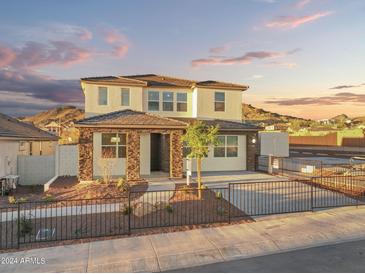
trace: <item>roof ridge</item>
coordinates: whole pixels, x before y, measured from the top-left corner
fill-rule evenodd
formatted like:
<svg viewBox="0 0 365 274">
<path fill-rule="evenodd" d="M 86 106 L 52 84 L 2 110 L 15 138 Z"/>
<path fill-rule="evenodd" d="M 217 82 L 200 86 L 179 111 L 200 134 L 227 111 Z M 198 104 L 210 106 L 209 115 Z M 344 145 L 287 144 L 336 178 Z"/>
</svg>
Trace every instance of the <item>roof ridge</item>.
<svg viewBox="0 0 365 274">
<path fill-rule="evenodd" d="M 207 82 L 211 82 L 220 83 L 233 85 L 242 86 L 249 87 L 248 85 L 244 85 L 235 83 L 222 81 L 213 80 L 209 79 L 211 80 L 206 80 L 197 82 L 197 84 Z"/>
<path fill-rule="evenodd" d="M 159 74 L 144 74 L 138 75 L 138 74 L 136 75 L 132 75 L 122 76 L 125 77 L 144 77 L 155 76 L 163 78 L 167 78 L 181 80 L 193 82 L 195 83 L 199 81 L 195 80 L 189 79 L 173 76 L 171 76 Z"/>
<path fill-rule="evenodd" d="M 137 79 L 133 79 L 123 76 L 119 75 L 117 76 L 116 77 L 116 78 L 130 80 L 138 82 L 145 84 L 148 84 L 146 83 L 148 82 Z"/>
</svg>

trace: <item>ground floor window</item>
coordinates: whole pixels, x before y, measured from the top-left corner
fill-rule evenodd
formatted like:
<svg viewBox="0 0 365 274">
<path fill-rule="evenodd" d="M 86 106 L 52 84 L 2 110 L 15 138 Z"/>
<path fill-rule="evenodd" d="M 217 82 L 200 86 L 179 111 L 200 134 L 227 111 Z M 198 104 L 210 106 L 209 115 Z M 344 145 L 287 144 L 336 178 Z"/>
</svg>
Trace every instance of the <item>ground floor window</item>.
<svg viewBox="0 0 365 274">
<path fill-rule="evenodd" d="M 102 133 L 102 139 L 101 146 L 102 154 L 102 158 L 126 158 L 126 134 L 110 133 Z"/>
<path fill-rule="evenodd" d="M 214 157 L 238 157 L 238 136 L 229 135 L 227 136 L 218 136 L 218 140 L 219 144 L 218 145 L 214 147 Z"/>
</svg>

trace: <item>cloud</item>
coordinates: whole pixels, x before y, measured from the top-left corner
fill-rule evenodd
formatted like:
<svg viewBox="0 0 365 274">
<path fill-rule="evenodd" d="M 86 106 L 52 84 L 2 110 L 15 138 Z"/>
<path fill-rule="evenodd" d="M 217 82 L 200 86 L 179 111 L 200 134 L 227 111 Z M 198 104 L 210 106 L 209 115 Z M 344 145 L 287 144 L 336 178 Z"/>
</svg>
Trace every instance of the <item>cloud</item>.
<svg viewBox="0 0 365 274">
<path fill-rule="evenodd" d="M 321 12 L 310 15 L 298 17 L 292 16 L 281 16 L 265 24 L 265 27 L 270 28 L 285 28 L 289 29 L 291 28 L 295 28 L 301 25 L 315 21 L 323 17 L 329 16 L 330 15 L 334 13 L 330 11 L 325 11 L 327 12 Z"/>
<path fill-rule="evenodd" d="M 19 48 L 11 48 L 0 45 L 0 67 L 11 67 L 17 69 L 33 69 L 39 67 L 51 65 L 69 65 L 89 60 L 93 53 L 90 49 L 80 47 L 71 42 L 65 41 L 51 41 L 47 44 L 33 41 L 29 41 Z"/>
<path fill-rule="evenodd" d="M 303 8 L 311 2 L 311 0 L 301 0 L 297 2 L 295 6 L 297 9 L 301 9 Z"/>
<path fill-rule="evenodd" d="M 296 49 L 286 52 L 264 51 L 256 51 L 248 52 L 241 56 L 228 58 L 226 57 L 212 57 L 206 58 L 196 59 L 191 62 L 192 67 L 196 67 L 204 65 L 221 65 L 244 64 L 248 64 L 255 60 L 256 59 L 266 59 L 283 57 L 284 56 L 293 54 L 299 51 L 301 49 Z"/>
<path fill-rule="evenodd" d="M 278 66 L 285 67 L 289 69 L 292 69 L 297 67 L 297 64 L 292 62 L 283 62 L 277 61 L 274 61 L 266 63 L 267 66 Z"/>
<path fill-rule="evenodd" d="M 227 45 L 223 45 L 225 46 L 222 46 L 210 48 L 209 52 L 213 54 L 220 54 L 226 52 L 229 48 L 229 46 Z"/>
<path fill-rule="evenodd" d="M 315 97 L 290 98 L 284 99 L 274 99 L 266 101 L 265 103 L 270 104 L 274 104 L 282 106 L 286 106 L 309 105 L 335 105 L 345 103 L 358 103 L 365 104 L 365 94 L 358 94 L 347 92 L 340 92 L 342 93 L 337 93 L 331 96 Z"/>
<path fill-rule="evenodd" d="M 329 88 L 332 89 L 344 89 L 355 88 L 363 86 L 365 86 L 365 83 L 357 85 L 340 85 L 333 87 Z"/>
<path fill-rule="evenodd" d="M 126 36 L 118 31 L 118 30 L 113 28 L 109 28 L 103 30 L 104 41 L 109 44 L 113 46 L 113 50 L 111 54 L 114 56 L 121 58 L 125 56 L 127 53 L 129 49 L 129 42 Z"/>
<path fill-rule="evenodd" d="M 255 79 L 260 79 L 264 77 L 263 75 L 253 75 L 252 78 Z"/>
<path fill-rule="evenodd" d="M 73 37 L 80 38 L 78 39 L 85 41 L 90 40 L 94 37 L 93 36 L 92 32 L 84 27 L 75 25 L 63 24 L 52 24 L 45 29 L 53 34 L 57 35 L 58 38 L 63 37 L 65 40 L 69 37 L 75 38 Z"/>
</svg>

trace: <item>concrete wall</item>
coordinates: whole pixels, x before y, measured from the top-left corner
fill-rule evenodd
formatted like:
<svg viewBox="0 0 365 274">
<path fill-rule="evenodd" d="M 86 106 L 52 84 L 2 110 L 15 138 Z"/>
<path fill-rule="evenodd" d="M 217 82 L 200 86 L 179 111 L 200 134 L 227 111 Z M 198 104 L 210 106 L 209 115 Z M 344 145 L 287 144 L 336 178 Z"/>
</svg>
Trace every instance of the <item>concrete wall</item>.
<svg viewBox="0 0 365 274">
<path fill-rule="evenodd" d="M 19 178 L 19 184 L 24 185 L 43 185 L 48 181 L 55 176 L 55 155 L 38 156 L 34 156 L 18 155 L 17 158 L 17 173 L 20 177 Z"/>
<path fill-rule="evenodd" d="M 259 137 L 260 155 L 267 155 L 265 156 L 271 155 L 279 157 L 288 157 L 289 155 L 289 138 L 288 133 L 284 132 L 259 132 Z"/>
<path fill-rule="evenodd" d="M 56 175 L 61 176 L 77 176 L 78 174 L 78 146 L 76 145 L 59 145 L 56 150 Z"/>
<path fill-rule="evenodd" d="M 214 148 L 210 147 L 208 155 L 202 162 L 202 171 L 232 171 L 247 170 L 247 156 L 246 139 L 246 135 L 238 135 L 238 157 L 214 157 Z M 196 171 L 196 161 L 194 158 L 192 161 L 192 171 Z M 184 171 L 186 171 L 186 158 L 184 158 Z"/>
</svg>

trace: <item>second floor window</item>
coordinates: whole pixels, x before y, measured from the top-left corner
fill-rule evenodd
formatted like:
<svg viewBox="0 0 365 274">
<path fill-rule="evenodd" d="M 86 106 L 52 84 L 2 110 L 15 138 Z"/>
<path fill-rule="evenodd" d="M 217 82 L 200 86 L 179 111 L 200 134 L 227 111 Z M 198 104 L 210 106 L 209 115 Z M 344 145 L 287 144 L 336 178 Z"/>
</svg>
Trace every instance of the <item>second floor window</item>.
<svg viewBox="0 0 365 274">
<path fill-rule="evenodd" d="M 187 110 L 187 93 L 177 93 L 177 111 L 180 112 L 186 112 Z"/>
<path fill-rule="evenodd" d="M 159 92 L 155 91 L 149 91 L 148 94 L 148 110 L 151 111 L 159 111 Z"/>
<path fill-rule="evenodd" d="M 108 103 L 108 91 L 106 87 L 99 87 L 98 90 L 98 104 L 101 105 L 107 105 Z"/>
<path fill-rule="evenodd" d="M 215 92 L 215 98 L 214 107 L 215 111 L 225 111 L 225 93 L 223 92 Z"/>
<path fill-rule="evenodd" d="M 163 111 L 173 111 L 173 92 L 163 92 Z"/>
<path fill-rule="evenodd" d="M 102 154 L 102 158 L 126 158 L 126 134 L 110 133 L 102 133 L 102 142 L 101 146 Z"/>
<path fill-rule="evenodd" d="M 126 88 L 122 88 L 121 91 L 121 106 L 130 106 L 130 89 Z"/>
</svg>

